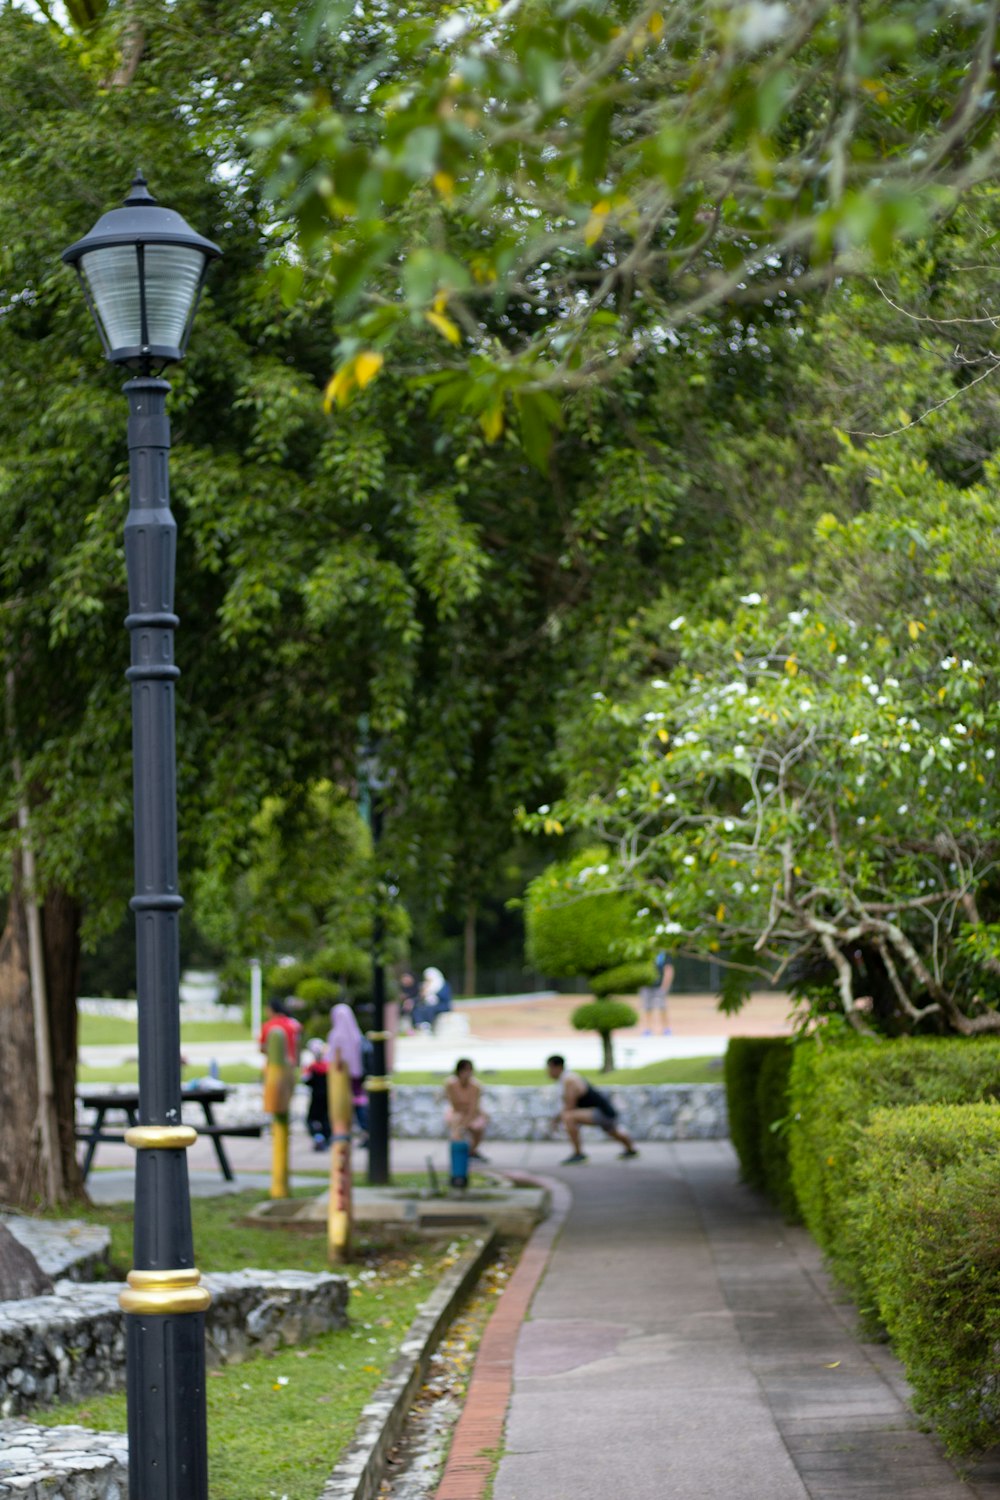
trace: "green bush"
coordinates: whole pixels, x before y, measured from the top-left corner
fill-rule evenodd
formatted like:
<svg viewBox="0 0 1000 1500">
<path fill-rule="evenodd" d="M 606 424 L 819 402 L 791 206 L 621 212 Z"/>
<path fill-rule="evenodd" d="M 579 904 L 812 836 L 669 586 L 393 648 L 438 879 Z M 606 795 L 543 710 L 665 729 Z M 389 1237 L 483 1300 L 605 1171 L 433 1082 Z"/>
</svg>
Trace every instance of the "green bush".
<svg viewBox="0 0 1000 1500">
<path fill-rule="evenodd" d="M 789 1177 L 787 1161 L 787 1132 L 772 1129 L 772 1125 L 786 1120 L 788 1113 L 788 1080 L 793 1050 L 789 1039 L 781 1037 L 745 1037 L 730 1039 L 725 1056 L 724 1069 L 730 1137 L 740 1164 L 742 1180 L 750 1186 L 765 1193 L 789 1216 L 795 1216 L 795 1201 Z"/>
<path fill-rule="evenodd" d="M 608 851 L 592 848 L 574 858 L 551 865 L 529 884 L 525 897 L 526 955 L 537 970 L 554 977 L 597 974 L 626 961 L 634 938 L 633 917 L 637 903 L 633 897 L 601 888 Z"/>
<path fill-rule="evenodd" d="M 778 1043 L 776 1038 L 738 1037 L 729 1040 L 724 1059 L 724 1076 L 730 1137 L 740 1165 L 742 1181 L 759 1191 L 764 1189 L 764 1173 L 761 1158 L 761 1135 L 757 1101 L 757 1082 L 764 1057 Z"/>
<path fill-rule="evenodd" d="M 858 1189 L 849 1208 L 855 1239 L 867 1245 L 867 1277 L 879 1313 L 912 1385 L 916 1409 L 931 1419 L 951 1452 L 970 1452 L 1000 1442 L 1000 1390 L 996 1352 L 1000 1342 L 1000 1109 L 994 1104 L 888 1108 L 874 1112 L 865 1131 L 865 1152 L 858 1170 Z"/>
<path fill-rule="evenodd" d="M 592 976 L 590 980 L 590 987 L 598 998 L 614 995 L 636 995 L 643 987 L 657 985 L 658 977 L 655 965 L 648 962 L 635 961 L 618 965 Z"/>
<path fill-rule="evenodd" d="M 323 1005 L 331 1005 L 339 999 L 341 994 L 341 987 L 331 980 L 320 977 L 308 977 L 300 980 L 296 988 L 296 996 L 312 1008 Z"/>
<path fill-rule="evenodd" d="M 267 993 L 284 996 L 290 995 L 296 991 L 299 984 L 305 979 L 315 975 L 315 968 L 311 964 L 304 962 L 296 962 L 291 964 L 281 965 L 277 964 L 270 967 L 264 975 Z"/>
<path fill-rule="evenodd" d="M 763 1177 L 763 1191 L 789 1221 L 798 1221 L 800 1215 L 791 1178 L 789 1158 L 789 1090 L 794 1048 L 790 1041 L 778 1040 L 764 1055 L 758 1074 L 756 1089 L 756 1108 L 759 1132 L 759 1154 Z"/>
<path fill-rule="evenodd" d="M 1000 1040 L 925 1039 L 903 1038 L 890 1041 L 860 1039 L 831 1045 L 815 1041 L 795 1046 L 791 1077 L 789 1149 L 793 1190 L 805 1223 L 828 1256 L 836 1273 L 857 1296 L 864 1312 L 872 1303 L 866 1277 L 867 1249 L 852 1230 L 846 1207 L 857 1189 L 859 1169 L 869 1149 L 864 1127 L 875 1108 L 918 1104 L 974 1103 L 993 1097 L 1000 1082 Z"/>
</svg>

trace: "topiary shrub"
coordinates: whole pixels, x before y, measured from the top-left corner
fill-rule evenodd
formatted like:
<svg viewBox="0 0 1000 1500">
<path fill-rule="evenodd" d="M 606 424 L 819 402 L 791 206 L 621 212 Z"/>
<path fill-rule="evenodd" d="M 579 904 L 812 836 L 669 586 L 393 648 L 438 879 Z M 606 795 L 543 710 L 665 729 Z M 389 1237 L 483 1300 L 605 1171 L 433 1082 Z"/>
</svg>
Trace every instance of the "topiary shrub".
<svg viewBox="0 0 1000 1500">
<path fill-rule="evenodd" d="M 601 999 L 578 1006 L 571 1014 L 571 1023 L 575 1029 L 582 1031 L 595 1031 L 600 1035 L 603 1048 L 602 1072 L 611 1072 L 614 1067 L 612 1039 L 612 1031 L 636 1025 L 638 1019 L 636 1011 L 622 1000 Z"/>
<path fill-rule="evenodd" d="M 910 1381 L 917 1410 L 931 1419 L 950 1451 L 968 1454 L 1000 1442 L 1000 1383 L 997 1371 L 997 1350 L 1000 1345 L 1000 1108 L 993 1104 L 891 1108 L 874 1112 L 864 1133 L 864 1148 L 849 1209 L 854 1239 L 867 1245 L 867 1278 L 879 1314 Z"/>
<path fill-rule="evenodd" d="M 309 977 L 301 980 L 297 986 L 295 993 L 297 997 L 311 1007 L 334 1004 L 341 996 L 341 987 L 332 981 L 322 977 Z"/>
<path fill-rule="evenodd" d="M 634 961 L 617 965 L 594 975 L 590 979 L 590 987 L 598 998 L 614 995 L 637 995 L 643 987 L 657 984 L 658 978 L 655 964 L 643 961 Z"/>
<path fill-rule="evenodd" d="M 789 1099 L 789 1153 L 793 1190 L 805 1223 L 829 1257 L 834 1271 L 856 1296 L 864 1312 L 874 1304 L 866 1275 L 868 1256 L 865 1243 L 852 1228 L 846 1207 L 857 1190 L 860 1167 L 871 1148 L 864 1129 L 875 1108 L 917 1104 L 975 1103 L 994 1097 L 1000 1082 L 1000 1041 L 993 1039 L 905 1038 L 889 1041 L 858 1039 L 825 1046 L 813 1040 L 794 1047 Z"/>
<path fill-rule="evenodd" d="M 553 977 L 599 974 L 628 960 L 635 937 L 634 918 L 637 902 L 633 897 L 600 887 L 607 873 L 607 851 L 592 848 L 574 858 L 551 865 L 528 885 L 525 897 L 526 956 L 534 968 Z"/>
<path fill-rule="evenodd" d="M 729 1040 L 724 1060 L 724 1076 L 730 1137 L 739 1162 L 742 1180 L 751 1187 L 763 1192 L 765 1185 L 765 1176 L 761 1152 L 761 1122 L 757 1091 L 758 1080 L 765 1057 L 779 1045 L 783 1045 L 783 1039 L 771 1038 L 739 1037 Z"/>
</svg>

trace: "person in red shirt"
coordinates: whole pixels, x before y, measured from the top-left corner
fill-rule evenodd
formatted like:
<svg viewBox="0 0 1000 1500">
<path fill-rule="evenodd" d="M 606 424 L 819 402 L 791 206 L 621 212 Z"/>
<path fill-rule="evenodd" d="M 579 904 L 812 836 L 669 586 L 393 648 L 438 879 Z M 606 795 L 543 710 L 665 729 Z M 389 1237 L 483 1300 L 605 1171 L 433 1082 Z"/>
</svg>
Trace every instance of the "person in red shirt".
<svg viewBox="0 0 1000 1500">
<path fill-rule="evenodd" d="M 302 1027 L 299 1022 L 287 1013 L 283 999 L 275 997 L 269 1001 L 270 1017 L 263 1024 L 260 1035 L 260 1050 L 266 1055 L 268 1034 L 277 1027 L 285 1033 L 287 1061 L 293 1067 L 297 1068 L 301 1045 Z"/>
</svg>

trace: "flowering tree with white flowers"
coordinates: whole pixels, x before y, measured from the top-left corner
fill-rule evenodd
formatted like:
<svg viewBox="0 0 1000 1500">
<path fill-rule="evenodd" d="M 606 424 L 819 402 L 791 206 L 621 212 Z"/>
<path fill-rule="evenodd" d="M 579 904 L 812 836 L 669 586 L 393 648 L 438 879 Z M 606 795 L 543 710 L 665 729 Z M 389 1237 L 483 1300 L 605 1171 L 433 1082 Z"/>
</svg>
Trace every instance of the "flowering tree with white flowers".
<svg viewBox="0 0 1000 1500">
<path fill-rule="evenodd" d="M 647 953 L 654 942 L 720 958 L 731 970 L 734 997 L 755 979 L 830 985 L 849 1021 L 862 1028 L 870 1015 L 892 1031 L 924 1025 L 965 1034 L 1000 1031 L 1000 785 L 996 754 L 1000 717 L 1000 657 L 996 628 L 1000 597 L 1000 507 L 995 498 L 996 472 L 961 493 L 928 476 L 926 463 L 904 447 L 879 458 L 845 444 L 844 466 L 875 478 L 883 497 L 876 508 L 845 524 L 828 515 L 818 523 L 819 562 L 793 608 L 759 590 L 735 597 L 731 618 L 696 618 L 664 611 L 644 625 L 663 670 L 619 702 L 597 693 L 567 744 L 571 793 L 548 816 L 597 832 L 617 853 L 605 881 L 642 894 L 634 951 Z"/>
</svg>

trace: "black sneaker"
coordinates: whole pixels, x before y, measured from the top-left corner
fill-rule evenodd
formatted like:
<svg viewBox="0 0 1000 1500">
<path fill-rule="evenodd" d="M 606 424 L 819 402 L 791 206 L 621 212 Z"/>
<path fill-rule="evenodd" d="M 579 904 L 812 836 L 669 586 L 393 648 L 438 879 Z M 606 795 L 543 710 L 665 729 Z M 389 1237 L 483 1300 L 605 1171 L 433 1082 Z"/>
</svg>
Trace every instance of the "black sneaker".
<svg viewBox="0 0 1000 1500">
<path fill-rule="evenodd" d="M 634 1148 L 629 1148 L 619 1153 L 619 1159 L 625 1160 L 626 1159 L 638 1157 L 640 1153 Z"/>
<path fill-rule="evenodd" d="M 577 1152 L 564 1159 L 560 1165 L 580 1164 L 586 1162 L 589 1158 L 583 1153 Z"/>
</svg>

